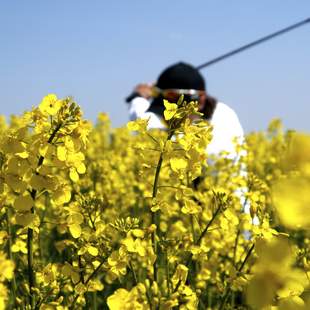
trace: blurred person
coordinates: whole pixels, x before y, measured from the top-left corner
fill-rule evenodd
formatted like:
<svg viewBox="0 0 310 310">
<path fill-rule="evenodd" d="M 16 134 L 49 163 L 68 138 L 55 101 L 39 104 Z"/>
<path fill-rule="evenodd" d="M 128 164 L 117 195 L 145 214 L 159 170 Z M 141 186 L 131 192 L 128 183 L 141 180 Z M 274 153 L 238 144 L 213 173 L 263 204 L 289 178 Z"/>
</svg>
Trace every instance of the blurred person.
<svg viewBox="0 0 310 310">
<path fill-rule="evenodd" d="M 189 64 L 180 62 L 165 69 L 160 75 L 154 85 L 148 84 L 140 84 L 136 86 L 133 93 L 128 99 L 130 120 L 134 120 L 138 118 L 149 119 L 148 128 L 166 129 L 166 125 L 164 119 L 164 112 L 165 108 L 163 102 L 164 98 L 170 102 L 176 103 L 181 95 L 184 95 L 184 99 L 188 102 L 193 101 L 198 101 L 199 112 L 203 113 L 202 117 L 208 121 L 212 127 L 212 139 L 206 150 L 207 154 L 217 156 L 224 152 L 226 157 L 236 162 L 240 159 L 240 155 L 246 155 L 246 151 L 237 152 L 235 145 L 244 143 L 244 132 L 237 115 L 233 109 L 227 105 L 210 96 L 206 90 L 206 83 L 203 77 L 197 69 Z M 234 192 L 239 198 L 244 212 L 250 213 L 250 206 L 249 201 L 245 198 L 246 188 L 239 188 Z M 240 174 L 246 176 L 246 168 L 242 163 Z M 259 221 L 256 215 L 251 223 L 257 225 Z M 197 178 L 194 182 L 195 188 L 198 184 L 201 178 Z M 251 237 L 247 231 L 243 233 L 247 239 Z"/>
<path fill-rule="evenodd" d="M 224 151 L 230 159 L 235 159 L 238 157 L 235 147 L 235 139 L 239 143 L 243 143 L 244 133 L 237 115 L 232 108 L 209 95 L 206 90 L 206 83 L 203 77 L 197 69 L 190 64 L 179 62 L 165 69 L 160 75 L 154 85 L 146 84 L 140 84 L 135 87 L 134 92 L 130 97 L 129 104 L 129 112 L 130 120 L 134 120 L 138 118 L 149 119 L 148 128 L 155 128 L 164 129 L 166 128 L 163 115 L 165 108 L 163 103 L 163 99 L 176 103 L 182 93 L 185 101 L 198 101 L 199 110 L 203 115 L 202 117 L 208 121 L 213 127 L 212 133 L 213 137 L 207 148 L 207 153 L 211 155 L 217 155 Z"/>
</svg>

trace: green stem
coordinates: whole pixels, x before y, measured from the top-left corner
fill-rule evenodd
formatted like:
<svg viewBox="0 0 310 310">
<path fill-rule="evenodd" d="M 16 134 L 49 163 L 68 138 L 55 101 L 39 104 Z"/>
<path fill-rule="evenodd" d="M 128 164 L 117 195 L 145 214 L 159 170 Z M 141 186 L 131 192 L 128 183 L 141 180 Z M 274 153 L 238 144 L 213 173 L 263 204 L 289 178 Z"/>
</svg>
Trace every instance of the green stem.
<svg viewBox="0 0 310 310">
<path fill-rule="evenodd" d="M 211 219 L 206 226 L 195 243 L 195 245 L 200 245 L 201 242 L 203 238 L 206 234 L 208 230 L 216 218 L 219 214 L 222 208 L 221 209 L 221 205 L 219 205 L 212 217 Z M 192 261 L 192 255 L 191 252 L 187 259 L 185 263 L 185 266 L 188 268 Z M 179 281 L 174 289 L 174 291 L 175 293 L 178 289 L 181 283 L 181 281 Z"/>
<path fill-rule="evenodd" d="M 95 276 L 104 263 L 105 263 L 106 259 L 104 259 L 96 268 L 87 279 L 84 284 L 86 286 L 91 279 Z M 75 305 L 77 300 L 79 296 L 80 295 L 76 295 L 69 309 L 75 309 Z"/>
<path fill-rule="evenodd" d="M 193 220 L 194 218 L 192 214 L 190 217 L 190 222 L 192 233 L 194 245 L 196 242 L 196 236 L 194 226 L 194 222 Z"/>
<path fill-rule="evenodd" d="M 153 225 L 154 223 L 156 227 L 152 233 L 152 242 L 154 254 L 156 255 L 156 259 L 153 266 L 154 281 L 157 281 L 158 277 L 157 272 L 158 274 L 158 255 L 159 257 L 157 242 L 157 230 L 159 229 L 160 221 L 160 210 L 156 212 L 151 212 L 151 220 Z M 158 190 L 158 185 L 161 168 L 162 167 L 164 150 L 162 150 L 157 164 L 154 178 L 152 196 L 153 199 L 156 198 Z M 167 138 L 166 142 L 170 140 L 172 138 L 174 131 L 170 131 L 167 137 Z"/>
<path fill-rule="evenodd" d="M 157 231 L 159 228 L 159 221 L 160 223 L 159 212 L 161 211 L 154 212 L 150 211 L 152 212 L 151 216 L 152 222 L 153 225 L 154 223 L 156 227 L 152 233 L 152 238 L 153 250 L 155 255 L 158 256 L 157 237 Z M 160 170 L 162 165 L 163 157 L 163 153 L 161 152 L 160 156 L 156 170 L 154 181 L 152 198 L 156 198 L 158 189 L 157 186 L 159 178 Z M 154 281 L 157 281 L 158 258 L 157 256 L 153 266 Z"/>
<path fill-rule="evenodd" d="M 221 205 L 219 205 L 212 217 L 211 219 L 206 226 L 197 240 L 196 245 L 200 245 L 201 242 L 203 238 L 214 221 L 218 215 L 221 210 Z"/>
<path fill-rule="evenodd" d="M 87 209 L 87 213 L 90 221 L 91 223 L 91 225 L 94 231 L 96 232 L 96 228 L 94 220 L 92 219 L 90 210 L 87 208 L 85 209 Z"/>
<path fill-rule="evenodd" d="M 170 280 L 170 270 L 169 265 L 168 254 L 168 250 L 166 250 L 165 261 L 166 272 L 166 276 L 167 286 L 168 296 L 170 296 L 171 289 Z"/>
<path fill-rule="evenodd" d="M 236 263 L 236 259 L 238 244 L 240 235 L 240 231 L 239 226 L 237 232 L 237 233 L 234 246 L 233 253 L 233 262 L 235 268 Z"/>
<path fill-rule="evenodd" d="M 129 266 L 133 275 L 135 285 L 139 284 L 138 283 L 138 281 L 136 273 L 131 262 L 129 262 Z"/>
<path fill-rule="evenodd" d="M 225 309 L 224 308 L 224 307 L 229 296 L 231 292 L 231 285 L 229 285 L 226 289 L 223 297 L 222 300 L 219 310 Z M 253 250 L 255 245 L 253 243 L 241 265 L 238 269 L 237 275 L 241 274 L 240 273 L 243 269 Z"/>
<path fill-rule="evenodd" d="M 12 246 L 12 231 L 10 223 L 10 210 L 8 207 L 7 209 L 6 215 L 7 227 L 8 238 L 7 243 L 7 251 L 8 257 L 12 262 L 13 260 L 13 256 L 11 248 Z M 11 296 L 13 300 L 13 304 L 14 304 L 16 299 L 17 285 L 16 287 L 15 271 L 13 274 L 13 277 L 11 281 Z"/>
<path fill-rule="evenodd" d="M 45 297 L 38 300 L 35 307 L 35 310 L 39 310 L 41 306 L 53 292 L 55 290 L 52 288 L 46 293 Z"/>
<path fill-rule="evenodd" d="M 27 238 L 27 253 L 28 271 L 28 275 L 29 289 L 30 293 L 29 298 L 31 309 L 35 309 L 35 298 L 33 290 L 34 289 L 36 285 L 35 281 L 35 277 L 33 263 L 33 229 L 29 228 L 28 227 Z M 32 206 L 31 211 L 31 213 L 34 213 L 34 209 Z"/>
<path fill-rule="evenodd" d="M 240 273 L 243 269 L 245 265 L 245 264 L 249 258 L 251 254 L 254 249 L 255 244 L 253 243 L 246 256 L 238 270 L 238 273 Z"/>
<path fill-rule="evenodd" d="M 92 308 L 93 310 L 97 310 L 98 309 L 97 304 L 97 293 L 96 291 L 91 293 L 92 297 Z"/>
<path fill-rule="evenodd" d="M 212 304 L 212 300 L 213 294 L 212 296 L 212 291 L 213 290 L 209 289 L 207 294 L 207 298 L 208 308 L 210 308 L 211 310 Z M 213 286 L 209 285 L 210 288 Z"/>
<path fill-rule="evenodd" d="M 78 257 L 78 264 L 79 268 L 80 280 L 82 284 L 85 284 L 84 275 L 84 268 L 82 264 L 81 256 L 79 254 Z"/>
<path fill-rule="evenodd" d="M 35 309 L 35 303 L 36 305 L 35 296 L 33 290 L 34 290 L 36 286 L 36 282 L 33 263 L 34 259 L 33 260 L 34 255 L 33 250 L 33 230 L 32 228 L 28 228 L 27 235 L 27 253 L 28 273 L 29 292 L 30 292 L 29 298 L 30 306 L 32 310 Z M 57 133 L 60 129 L 62 125 L 60 122 L 54 129 L 49 138 L 47 142 L 51 144 Z M 38 168 L 42 165 L 44 160 L 44 156 L 40 156 L 38 161 L 37 168 Z M 33 201 L 35 201 L 37 192 L 35 189 L 32 189 L 31 194 Z M 33 206 L 31 209 L 31 213 L 34 214 L 35 210 Z"/>
<path fill-rule="evenodd" d="M 107 260 L 103 260 L 96 268 L 92 273 L 87 279 L 85 282 L 85 285 L 87 285 L 90 280 L 94 277 L 105 262 Z"/>
</svg>

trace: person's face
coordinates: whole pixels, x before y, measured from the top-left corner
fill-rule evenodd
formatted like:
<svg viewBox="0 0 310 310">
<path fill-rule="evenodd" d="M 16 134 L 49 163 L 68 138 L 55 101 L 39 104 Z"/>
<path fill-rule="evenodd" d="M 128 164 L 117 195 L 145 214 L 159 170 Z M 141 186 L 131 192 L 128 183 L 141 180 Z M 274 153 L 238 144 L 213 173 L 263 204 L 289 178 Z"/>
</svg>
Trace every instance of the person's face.
<svg viewBox="0 0 310 310">
<path fill-rule="evenodd" d="M 170 102 L 172 102 L 176 103 L 181 95 L 183 94 L 184 96 L 184 100 L 188 102 L 194 101 L 198 101 L 199 107 L 199 111 L 203 109 L 205 104 L 206 96 L 206 95 L 205 91 L 190 90 L 174 89 L 166 89 L 160 91 L 162 97 Z"/>
<path fill-rule="evenodd" d="M 198 105 L 198 109 L 200 112 L 204 109 L 206 102 L 206 92 L 202 92 L 199 97 Z"/>
<path fill-rule="evenodd" d="M 206 93 L 205 91 L 185 90 L 174 90 L 170 89 L 172 90 L 162 90 L 161 95 L 162 95 L 164 99 L 169 100 L 167 101 L 176 103 L 181 95 L 183 94 L 184 95 L 184 99 L 186 102 L 197 101 L 198 103 L 198 111 L 200 112 L 204 110 L 206 98 Z M 191 115 L 189 118 L 193 120 L 199 118 L 199 116 L 195 115 Z"/>
</svg>

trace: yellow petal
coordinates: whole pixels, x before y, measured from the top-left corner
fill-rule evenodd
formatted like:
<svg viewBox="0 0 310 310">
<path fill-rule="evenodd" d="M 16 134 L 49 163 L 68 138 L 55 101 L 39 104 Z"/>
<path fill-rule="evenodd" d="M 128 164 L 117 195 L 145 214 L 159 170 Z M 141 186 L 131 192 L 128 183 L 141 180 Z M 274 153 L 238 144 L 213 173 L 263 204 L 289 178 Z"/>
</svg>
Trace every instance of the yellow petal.
<svg viewBox="0 0 310 310">
<path fill-rule="evenodd" d="M 34 203 L 34 202 L 30 195 L 28 194 L 26 194 L 22 196 L 21 195 L 16 198 L 14 202 L 14 208 L 19 211 L 28 211 L 33 207 Z"/>
<path fill-rule="evenodd" d="M 79 238 L 81 234 L 82 230 L 81 231 L 81 226 L 78 224 L 71 224 L 73 225 L 69 225 L 69 230 L 73 238 Z"/>
<path fill-rule="evenodd" d="M 130 299 L 130 292 L 122 288 L 118 289 L 112 295 L 108 297 L 107 302 L 109 309 L 114 310 L 120 310 L 125 309 L 126 306 Z"/>
<path fill-rule="evenodd" d="M 22 226 L 27 227 L 31 225 L 35 220 L 36 219 L 36 215 L 32 213 L 28 212 L 26 213 L 20 213 L 16 214 L 16 218 L 15 216 L 16 222 L 17 224 Z"/>
<path fill-rule="evenodd" d="M 84 163 L 80 163 L 76 168 L 78 173 L 80 174 L 84 174 L 86 171 L 86 167 Z"/>
<path fill-rule="evenodd" d="M 65 161 L 67 158 L 67 151 L 65 147 L 63 146 L 58 146 L 57 149 L 57 158 L 61 161 Z"/>
<path fill-rule="evenodd" d="M 8 174 L 5 176 L 5 180 L 8 185 L 16 192 L 23 192 L 26 190 L 27 186 L 27 184 L 23 181 L 21 177 L 20 177 L 16 175 Z"/>
<path fill-rule="evenodd" d="M 178 108 L 177 104 L 172 103 L 172 104 L 170 103 L 166 100 L 164 100 L 164 104 L 165 108 L 166 108 L 164 112 L 164 116 L 165 120 L 170 120 L 175 115 L 177 111 L 177 106 Z"/>
<path fill-rule="evenodd" d="M 173 171 L 178 172 L 178 171 L 186 168 L 188 164 L 186 160 L 184 158 L 180 158 L 174 157 L 176 158 L 171 158 L 170 161 L 170 165 Z"/>
<path fill-rule="evenodd" d="M 97 256 L 98 254 L 98 249 L 96 247 L 92 246 L 88 246 L 87 249 L 88 253 L 92 255 L 93 256 Z"/>
<path fill-rule="evenodd" d="M 309 182 L 307 178 L 298 177 L 292 178 L 278 181 L 273 187 L 273 199 L 275 207 L 278 213 L 279 217 L 281 221 L 285 226 L 293 229 L 302 228 L 310 228 L 310 217 L 308 216 L 310 209 Z"/>
<path fill-rule="evenodd" d="M 78 212 L 73 212 L 75 213 L 70 214 L 67 219 L 68 224 L 70 225 L 75 224 L 79 224 L 83 223 L 84 219 L 83 215 L 82 214 Z"/>
<path fill-rule="evenodd" d="M 71 197 L 71 191 L 69 186 L 63 186 L 59 188 L 53 193 L 53 200 L 56 205 L 61 205 L 70 201 Z"/>
<path fill-rule="evenodd" d="M 147 128 L 148 123 L 148 119 L 136 119 L 138 120 L 128 122 L 127 124 L 127 128 L 132 131 L 138 131 L 142 132 L 146 130 Z"/>
<path fill-rule="evenodd" d="M 70 179 L 74 182 L 78 182 L 79 178 L 79 176 L 75 168 L 70 168 L 70 172 L 69 173 Z"/>
</svg>

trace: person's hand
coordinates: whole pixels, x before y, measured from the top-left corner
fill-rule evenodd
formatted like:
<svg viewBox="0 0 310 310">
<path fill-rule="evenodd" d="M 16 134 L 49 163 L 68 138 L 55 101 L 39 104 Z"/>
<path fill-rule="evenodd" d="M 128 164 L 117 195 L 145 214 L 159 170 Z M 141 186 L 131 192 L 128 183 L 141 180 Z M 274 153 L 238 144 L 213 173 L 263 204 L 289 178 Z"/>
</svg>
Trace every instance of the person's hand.
<svg viewBox="0 0 310 310">
<path fill-rule="evenodd" d="M 143 97 L 147 99 L 150 99 L 152 96 L 152 91 L 153 85 L 151 84 L 139 84 L 135 87 L 134 92 L 138 93 L 141 97 Z"/>
</svg>

